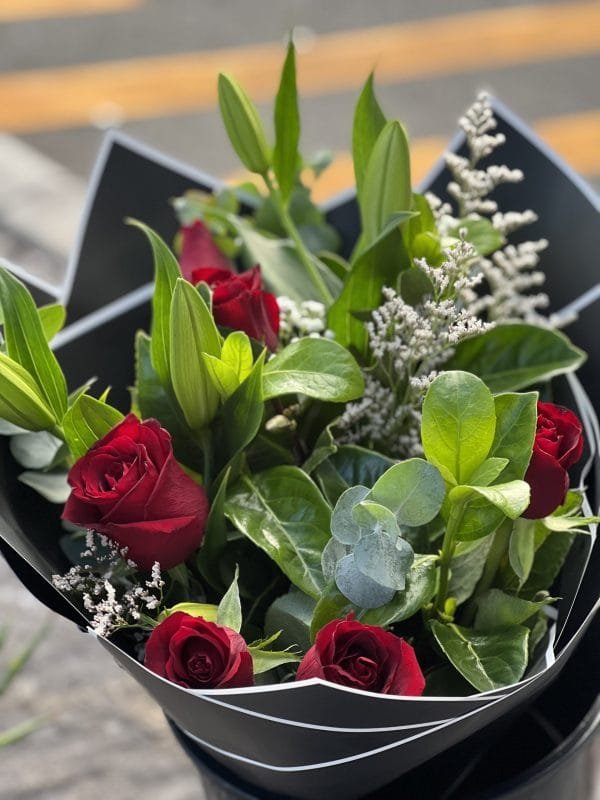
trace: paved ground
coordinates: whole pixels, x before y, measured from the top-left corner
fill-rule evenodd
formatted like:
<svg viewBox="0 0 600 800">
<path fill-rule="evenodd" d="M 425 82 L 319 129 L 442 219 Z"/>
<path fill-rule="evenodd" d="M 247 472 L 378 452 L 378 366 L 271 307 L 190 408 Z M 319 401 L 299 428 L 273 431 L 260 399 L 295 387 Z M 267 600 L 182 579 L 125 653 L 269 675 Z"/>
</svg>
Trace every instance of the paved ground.
<svg viewBox="0 0 600 800">
<path fill-rule="evenodd" d="M 49 280 L 62 272 L 83 202 L 85 183 L 106 124 L 113 123 L 178 157 L 223 176 L 238 169 L 216 114 L 213 89 L 217 70 L 224 66 L 239 75 L 259 102 L 266 119 L 273 80 L 271 64 L 278 61 L 281 42 L 290 28 L 297 25 L 301 45 L 300 74 L 305 96 L 303 142 L 308 153 L 325 146 L 341 154 L 340 166 L 324 189 L 323 194 L 352 182 L 347 160 L 351 114 L 358 87 L 371 67 L 378 64 L 381 100 L 388 111 L 405 119 L 425 162 L 454 128 L 454 120 L 481 87 L 491 89 L 538 130 L 596 185 L 600 174 L 600 127 L 598 84 L 600 25 L 599 3 L 453 0 L 412 0 L 400 4 L 395 0 L 330 0 L 290 0 L 284 2 L 229 0 L 169 0 L 0 0 L 0 131 L 0 240 L 0 254 Z M 60 619 L 48 619 L 49 633 L 25 672 L 0 703 L 0 729 L 39 712 L 47 717 L 46 725 L 28 739 L 0 753 L 0 800 L 134 800 L 141 796 L 171 800 L 199 800 L 203 796 L 194 772 L 174 743 L 158 710 L 91 640 Z M 13 624 L 12 647 L 47 616 L 0 562 L 0 621 Z M 440 22 L 440 13 L 453 18 Z"/>
</svg>

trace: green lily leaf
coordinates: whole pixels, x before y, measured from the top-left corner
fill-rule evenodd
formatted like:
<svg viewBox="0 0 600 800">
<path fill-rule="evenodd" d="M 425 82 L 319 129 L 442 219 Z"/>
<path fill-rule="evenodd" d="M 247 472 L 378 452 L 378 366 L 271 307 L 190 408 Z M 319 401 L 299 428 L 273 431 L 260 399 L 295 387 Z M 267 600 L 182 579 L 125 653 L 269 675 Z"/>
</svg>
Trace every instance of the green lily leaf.
<svg viewBox="0 0 600 800">
<path fill-rule="evenodd" d="M 273 169 L 276 175 L 283 201 L 288 201 L 294 186 L 299 159 L 298 147 L 300 136 L 300 117 L 299 113 L 296 80 L 295 49 L 292 41 L 289 42 L 279 87 L 275 102 L 274 116 L 275 128 L 275 145 L 273 153 Z"/>
<path fill-rule="evenodd" d="M 357 102 L 354 115 L 352 141 L 352 150 L 354 170 L 356 181 L 357 193 L 360 197 L 362 192 L 367 165 L 375 144 L 386 123 L 386 118 L 377 100 L 374 90 L 374 74 L 371 72 L 362 90 Z"/>
<path fill-rule="evenodd" d="M 85 455 L 92 446 L 103 437 L 123 419 L 122 413 L 109 405 L 88 395 L 82 394 L 68 410 L 63 420 L 63 428 L 68 446 L 74 458 L 78 459 Z"/>
<path fill-rule="evenodd" d="M 6 346 L 7 356 L 22 367 L 28 373 L 45 405 L 50 409 L 56 420 L 60 422 L 67 408 L 67 390 L 65 378 L 58 362 L 47 341 L 41 318 L 31 295 L 26 287 L 5 268 L 0 266 L 0 305 L 4 317 L 3 330 Z"/>
<path fill-rule="evenodd" d="M 535 554 L 535 536 L 536 522 L 533 520 L 529 520 L 521 518 L 515 521 L 509 542 L 509 562 L 519 581 L 519 589 L 523 585 L 529 576 L 534 562 Z"/>
<path fill-rule="evenodd" d="M 38 312 L 46 340 L 50 342 L 59 331 L 63 328 L 66 318 L 66 311 L 65 307 L 59 304 L 48 304 L 38 308 Z"/>
<path fill-rule="evenodd" d="M 45 499 L 52 503 L 60 505 L 64 505 L 69 497 L 71 490 L 67 480 L 67 472 L 62 471 L 50 472 L 27 471 L 20 474 L 18 477 L 21 482 L 38 492 Z"/>
<path fill-rule="evenodd" d="M 143 232 L 151 245 L 154 262 L 154 290 L 152 305 L 151 358 L 153 367 L 157 374 L 162 385 L 166 387 L 170 385 L 170 348 L 171 326 L 170 320 L 172 297 L 177 281 L 181 276 L 179 265 L 174 255 L 160 236 L 147 226 L 137 220 L 129 219 L 126 221 Z"/>
</svg>

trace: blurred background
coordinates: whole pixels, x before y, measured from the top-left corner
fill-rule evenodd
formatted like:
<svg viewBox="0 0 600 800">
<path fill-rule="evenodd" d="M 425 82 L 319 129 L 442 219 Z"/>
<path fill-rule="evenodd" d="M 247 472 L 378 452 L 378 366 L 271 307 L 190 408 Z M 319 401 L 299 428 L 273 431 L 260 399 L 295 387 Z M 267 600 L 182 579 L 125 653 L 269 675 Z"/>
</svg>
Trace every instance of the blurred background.
<svg viewBox="0 0 600 800">
<path fill-rule="evenodd" d="M 482 88 L 496 95 L 533 127 L 567 162 L 598 188 L 600 179 L 600 3 L 504 0 L 369 0 L 251 0 L 0 0 L 0 256 L 55 281 L 65 266 L 83 206 L 86 183 L 105 130 L 113 125 L 177 158 L 222 178 L 240 178 L 240 169 L 224 135 L 216 107 L 216 77 L 223 69 L 238 77 L 268 121 L 288 31 L 295 29 L 303 121 L 302 148 L 306 156 L 327 148 L 337 157 L 316 188 L 320 200 L 354 183 L 349 154 L 352 114 L 356 97 L 369 72 L 375 67 L 379 97 L 387 115 L 405 121 L 412 139 L 414 180 L 418 181 L 439 156 L 456 127 L 456 119 Z M 0 655 L 0 673 L 41 624 L 49 629 L 25 668 L 0 697 L 0 731 L 34 717 L 42 717 L 40 728 L 18 743 L 0 749 L 0 799 L 7 800 L 99 800 L 108 796 L 128 800 L 144 795 L 172 800 L 200 800 L 203 796 L 194 773 L 168 732 L 161 714 L 136 685 L 118 670 L 92 639 L 58 618 L 50 619 L 0 561 L 0 623 L 11 627 Z"/>
</svg>

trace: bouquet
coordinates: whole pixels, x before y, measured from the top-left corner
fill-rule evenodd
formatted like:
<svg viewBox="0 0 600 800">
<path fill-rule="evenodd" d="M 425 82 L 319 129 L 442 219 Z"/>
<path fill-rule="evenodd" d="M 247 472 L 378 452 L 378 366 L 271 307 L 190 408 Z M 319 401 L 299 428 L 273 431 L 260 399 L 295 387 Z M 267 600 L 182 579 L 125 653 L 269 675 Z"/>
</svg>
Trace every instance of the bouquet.
<svg viewBox="0 0 600 800">
<path fill-rule="evenodd" d="M 408 137 L 400 121 L 387 121 L 369 76 L 357 104 L 352 130 L 359 228 L 350 244 L 312 201 L 310 187 L 327 162 L 305 160 L 299 151 L 300 126 L 293 45 L 289 46 L 275 103 L 273 146 L 252 102 L 232 76 L 219 76 L 219 102 L 227 134 L 244 167 L 259 180 L 210 194 L 189 190 L 172 201 L 180 230 L 170 244 L 142 220 L 129 219 L 130 236 L 144 235 L 154 258 L 150 329 L 137 331 L 133 348 L 135 375 L 128 403 L 112 402 L 110 388 L 93 381 L 70 387 L 50 343 L 64 325 L 65 309 L 55 304 L 37 307 L 29 291 L 7 268 L 0 273 L 2 324 L 0 416 L 13 458 L 25 468 L 19 480 L 60 509 L 60 527 L 47 515 L 51 548 L 16 545 L 9 518 L 3 538 L 47 579 L 116 659 L 137 678 L 183 730 L 234 771 L 267 789 L 298 797 L 358 797 L 479 729 L 540 691 L 558 672 L 590 618 L 587 608 L 575 629 L 569 625 L 599 521 L 584 491 L 598 436 L 592 407 L 572 374 L 586 358 L 561 330 L 569 314 L 544 315 L 543 273 L 538 266 L 548 242 L 522 240 L 536 213 L 499 208 L 498 188 L 520 182 L 522 171 L 491 163 L 502 143 L 489 99 L 481 95 L 461 120 L 467 152 L 446 157 L 451 176 L 445 198 L 412 191 Z"/>
</svg>

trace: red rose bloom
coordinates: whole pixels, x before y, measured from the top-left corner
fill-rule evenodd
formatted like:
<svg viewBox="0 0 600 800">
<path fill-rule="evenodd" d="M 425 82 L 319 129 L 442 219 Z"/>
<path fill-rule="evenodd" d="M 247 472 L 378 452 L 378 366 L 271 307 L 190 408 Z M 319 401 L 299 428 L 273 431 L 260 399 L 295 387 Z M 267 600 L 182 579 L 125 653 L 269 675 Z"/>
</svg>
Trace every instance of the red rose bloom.
<svg viewBox="0 0 600 800">
<path fill-rule="evenodd" d="M 203 222 L 198 220 L 188 226 L 183 226 L 180 230 L 182 241 L 180 259 L 180 265 L 183 277 L 191 282 L 192 270 L 200 268 L 209 267 L 230 270 L 232 265 L 229 260 L 214 243 L 210 230 Z"/>
<path fill-rule="evenodd" d="M 144 663 L 149 669 L 175 683 L 188 688 L 202 689 L 215 688 L 236 688 L 253 685 L 253 672 L 252 657 L 242 636 L 231 629 L 182 612 L 175 612 L 169 616 L 153 630 L 147 642 Z"/>
<path fill-rule="evenodd" d="M 423 692 L 425 681 L 412 647 L 401 638 L 379 627 L 363 624 L 349 616 L 344 620 L 334 620 L 323 627 L 316 636 L 315 643 L 305 655 L 298 668 L 296 680 L 318 677 L 338 684 L 368 691 L 409 696 L 419 696 Z"/>
<path fill-rule="evenodd" d="M 275 296 L 262 290 L 260 268 L 257 264 L 253 269 L 240 273 L 236 273 L 228 269 L 204 268 L 192 270 L 191 283 L 206 282 L 213 292 L 212 299 L 214 320 L 220 325 L 245 332 L 251 337 L 264 343 L 272 352 L 278 347 L 279 309 Z"/>
<path fill-rule="evenodd" d="M 524 478 L 531 488 L 531 503 L 522 516 L 528 519 L 538 519 L 549 515 L 564 502 L 569 485 L 569 476 L 567 470 L 581 458 L 584 446 L 581 422 L 573 412 L 566 408 L 550 403 L 537 402 L 538 413 L 536 433 L 531 460 Z"/>
<path fill-rule="evenodd" d="M 205 492 L 181 468 L 174 457 L 169 433 L 154 419 L 140 422 L 135 415 L 130 414 L 74 464 L 67 477 L 72 490 L 61 517 L 79 526 L 95 530 L 128 549 L 128 555 L 142 570 L 150 570 L 156 560 L 166 570 L 185 560 L 200 546 L 209 506 Z"/>
</svg>

